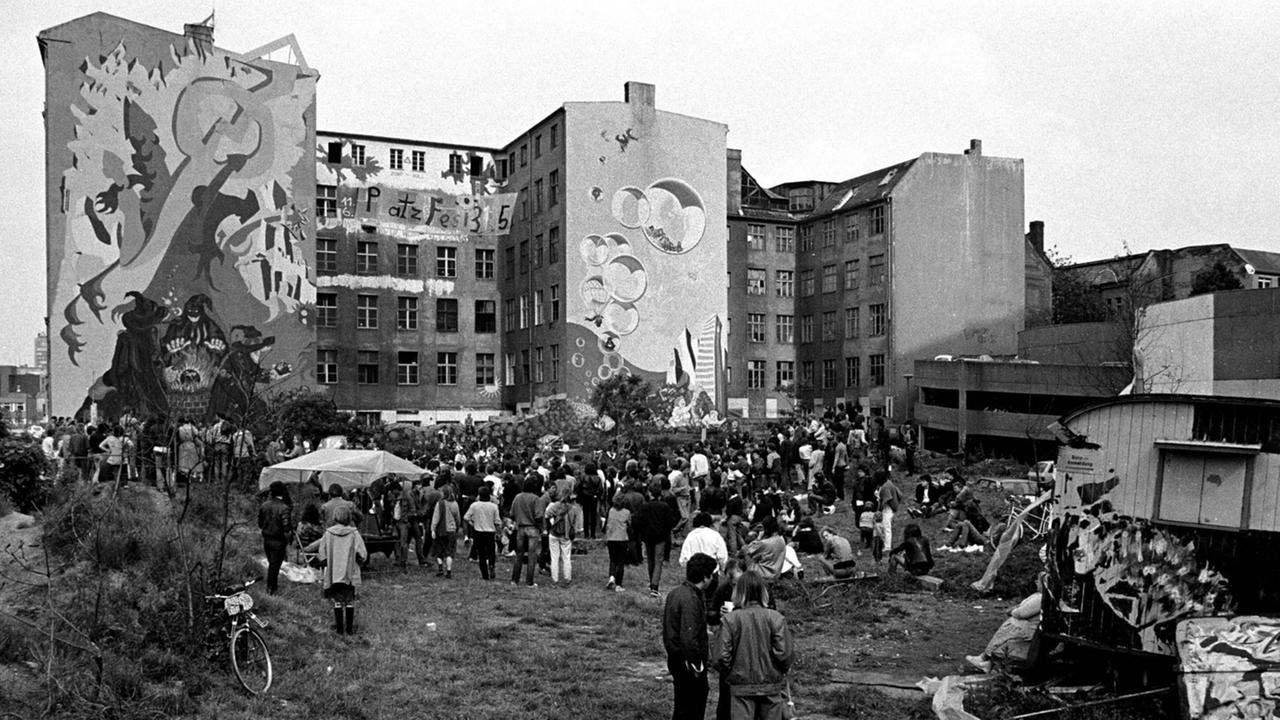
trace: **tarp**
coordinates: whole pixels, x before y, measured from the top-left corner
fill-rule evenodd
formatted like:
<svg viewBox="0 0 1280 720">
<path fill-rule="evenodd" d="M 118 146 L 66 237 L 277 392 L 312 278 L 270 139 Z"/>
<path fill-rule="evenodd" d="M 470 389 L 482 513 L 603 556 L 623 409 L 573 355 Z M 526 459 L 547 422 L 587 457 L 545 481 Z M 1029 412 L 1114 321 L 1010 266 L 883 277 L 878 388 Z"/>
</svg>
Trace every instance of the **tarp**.
<svg viewBox="0 0 1280 720">
<path fill-rule="evenodd" d="M 386 451 L 374 450 L 321 449 L 263 469 L 260 474 L 259 483 L 260 490 L 265 490 L 272 482 L 297 483 L 305 482 L 313 472 L 319 472 L 322 488 L 336 482 L 346 490 L 367 487 L 380 477 L 391 475 L 401 475 L 416 479 L 425 473 L 424 469 Z"/>
</svg>

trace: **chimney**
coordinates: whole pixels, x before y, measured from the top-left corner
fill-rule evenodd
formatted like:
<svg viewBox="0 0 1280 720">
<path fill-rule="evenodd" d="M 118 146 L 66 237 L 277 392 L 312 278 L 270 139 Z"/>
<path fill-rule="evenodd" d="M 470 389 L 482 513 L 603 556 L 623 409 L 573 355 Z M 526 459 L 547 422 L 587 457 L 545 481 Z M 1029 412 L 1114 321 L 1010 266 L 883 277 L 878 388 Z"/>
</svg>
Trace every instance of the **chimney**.
<svg viewBox="0 0 1280 720">
<path fill-rule="evenodd" d="M 184 24 L 184 34 L 201 53 L 211 53 L 213 46 L 213 26 L 202 22 L 197 24 Z"/>
<path fill-rule="evenodd" d="M 971 139 L 969 148 L 964 153 L 965 155 L 982 156 L 982 141 L 979 139 Z"/>
<path fill-rule="evenodd" d="M 649 108 L 655 108 L 655 98 L 656 90 L 653 84 L 637 82 L 638 81 L 627 81 L 624 86 L 624 101 L 629 104 L 634 104 Z"/>
<path fill-rule="evenodd" d="M 1042 254 L 1044 254 L 1044 222 L 1040 220 L 1034 220 L 1029 222 L 1029 230 L 1027 234 L 1027 240 Z"/>
</svg>

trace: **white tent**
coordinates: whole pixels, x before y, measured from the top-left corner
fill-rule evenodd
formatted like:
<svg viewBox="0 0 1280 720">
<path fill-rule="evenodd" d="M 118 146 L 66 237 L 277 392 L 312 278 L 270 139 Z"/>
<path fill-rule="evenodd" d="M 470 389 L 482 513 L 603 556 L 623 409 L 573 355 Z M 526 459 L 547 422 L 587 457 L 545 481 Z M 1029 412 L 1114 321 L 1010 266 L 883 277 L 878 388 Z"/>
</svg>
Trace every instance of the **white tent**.
<svg viewBox="0 0 1280 720">
<path fill-rule="evenodd" d="M 333 483 L 339 484 L 344 490 L 367 487 L 377 478 L 389 475 L 401 475 L 415 480 L 424 474 L 425 470 L 386 451 L 374 450 L 321 449 L 263 469 L 260 474 L 259 483 L 260 490 L 265 490 L 272 482 L 295 483 L 305 482 L 313 472 L 319 472 L 321 485 L 326 488 Z"/>
</svg>

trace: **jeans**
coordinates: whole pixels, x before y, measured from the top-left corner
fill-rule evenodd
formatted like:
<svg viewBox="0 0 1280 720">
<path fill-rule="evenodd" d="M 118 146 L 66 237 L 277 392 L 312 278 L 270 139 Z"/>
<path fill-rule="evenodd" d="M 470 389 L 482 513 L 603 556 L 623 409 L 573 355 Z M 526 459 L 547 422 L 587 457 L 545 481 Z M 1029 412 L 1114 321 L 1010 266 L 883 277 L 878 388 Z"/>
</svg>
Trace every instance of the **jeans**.
<svg viewBox="0 0 1280 720">
<path fill-rule="evenodd" d="M 572 548 L 572 540 L 568 537 L 562 537 L 554 535 L 549 535 L 551 574 L 552 582 L 564 581 L 569 583 L 572 579 L 572 562 L 571 558 Z"/>
<path fill-rule="evenodd" d="M 886 507 L 881 511 L 882 517 L 883 539 L 884 546 L 886 550 L 894 547 L 892 540 L 893 534 L 892 524 L 895 513 L 893 509 Z"/>
<path fill-rule="evenodd" d="M 408 558 L 408 553 L 411 542 L 417 540 L 417 527 L 416 523 L 402 519 L 396 523 L 398 538 L 396 549 L 396 561 L 402 567 L 406 566 Z M 418 541 L 415 547 L 417 555 L 420 555 L 420 541 Z"/>
<path fill-rule="evenodd" d="M 730 713 L 732 717 L 752 718 L 756 720 L 782 720 L 785 702 L 781 693 L 761 695 L 738 696 L 731 693 L 730 702 Z"/>
<path fill-rule="evenodd" d="M 281 566 L 287 555 L 288 542 L 287 538 L 263 537 L 264 552 L 268 561 L 267 578 L 267 589 L 270 594 L 276 593 L 278 585 L 278 579 Z"/>
<path fill-rule="evenodd" d="M 597 509 L 598 504 L 595 498 L 588 497 L 583 499 L 582 507 L 584 528 L 584 538 L 593 539 L 596 537 L 596 529 L 598 524 Z"/>
<path fill-rule="evenodd" d="M 476 553 L 481 573 L 483 579 L 487 580 L 496 574 L 496 567 L 495 532 L 474 531 L 473 536 L 473 547 Z"/>
<path fill-rule="evenodd" d="M 687 668 L 682 660 L 668 658 L 668 668 L 673 678 L 673 705 L 672 720 L 703 720 L 709 690 L 706 672 L 694 673 Z"/>
<path fill-rule="evenodd" d="M 525 526 L 517 529 L 515 550 L 516 554 L 511 577 L 513 583 L 519 582 L 522 563 L 526 568 L 526 584 L 533 585 L 536 568 L 536 562 L 540 549 L 540 540 L 541 534 L 539 528 L 535 526 Z"/>
<path fill-rule="evenodd" d="M 655 590 L 659 589 L 664 563 L 669 554 L 670 546 L 669 539 L 658 542 L 645 541 L 647 564 L 649 575 L 650 589 Z"/>
<path fill-rule="evenodd" d="M 623 584 L 623 579 L 627 563 L 629 547 L 629 542 L 625 540 L 620 541 L 611 541 L 607 542 L 607 546 L 609 557 L 609 575 L 620 588 Z"/>
</svg>

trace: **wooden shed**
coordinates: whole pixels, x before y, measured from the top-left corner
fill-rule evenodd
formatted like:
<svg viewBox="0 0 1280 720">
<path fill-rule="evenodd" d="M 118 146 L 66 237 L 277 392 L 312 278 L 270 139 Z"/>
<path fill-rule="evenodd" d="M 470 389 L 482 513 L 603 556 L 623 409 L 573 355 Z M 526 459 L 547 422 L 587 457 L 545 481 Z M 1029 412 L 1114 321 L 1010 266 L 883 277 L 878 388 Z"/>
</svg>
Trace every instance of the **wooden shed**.
<svg viewBox="0 0 1280 720">
<path fill-rule="evenodd" d="M 1178 619 L 1246 612 L 1263 614 L 1280 612 L 1280 485 L 1280 402 L 1251 399 L 1178 395 L 1139 395 L 1114 398 L 1064 416 L 1056 429 L 1062 442 L 1057 465 L 1055 518 L 1047 555 L 1045 630 L 1064 639 L 1106 647 L 1172 656 Z"/>
</svg>

